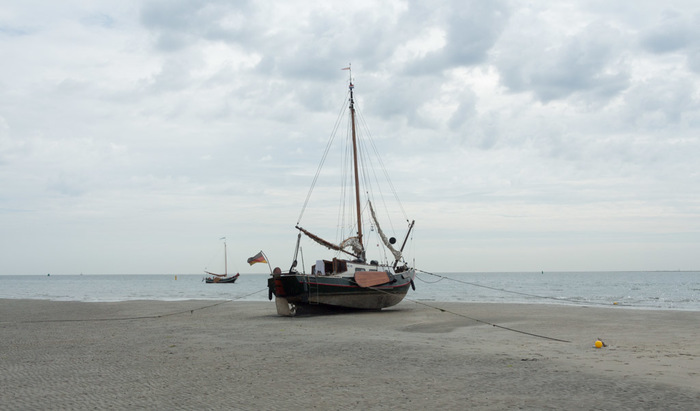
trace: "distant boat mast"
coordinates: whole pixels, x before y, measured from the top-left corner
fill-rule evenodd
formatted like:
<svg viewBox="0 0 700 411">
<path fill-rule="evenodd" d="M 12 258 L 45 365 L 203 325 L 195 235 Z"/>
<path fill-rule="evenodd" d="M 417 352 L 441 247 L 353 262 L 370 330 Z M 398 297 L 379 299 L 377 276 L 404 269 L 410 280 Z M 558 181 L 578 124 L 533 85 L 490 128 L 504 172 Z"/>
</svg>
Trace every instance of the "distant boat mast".
<svg viewBox="0 0 700 411">
<path fill-rule="evenodd" d="M 222 237 L 221 240 L 222 238 L 224 242 L 225 258 L 225 276 L 227 276 L 227 250 L 226 241 L 226 237 Z"/>
</svg>

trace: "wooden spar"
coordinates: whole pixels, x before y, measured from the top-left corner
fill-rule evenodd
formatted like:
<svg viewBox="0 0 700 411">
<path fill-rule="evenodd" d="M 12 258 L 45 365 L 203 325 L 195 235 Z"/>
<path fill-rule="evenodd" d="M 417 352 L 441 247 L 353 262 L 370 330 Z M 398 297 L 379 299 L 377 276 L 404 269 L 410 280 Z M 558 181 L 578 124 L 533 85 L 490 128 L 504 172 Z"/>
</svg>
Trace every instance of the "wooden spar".
<svg viewBox="0 0 700 411">
<path fill-rule="evenodd" d="M 408 231 L 405 238 L 399 251 L 402 253 L 403 253 L 404 248 L 409 237 L 412 229 L 415 223 L 415 220 L 414 220 L 410 223 Z M 393 265 L 393 267 L 395 270 L 398 264 L 399 260 L 396 260 Z"/>
<path fill-rule="evenodd" d="M 352 77 L 351 76 L 349 85 L 350 93 L 350 105 L 352 134 L 353 152 L 354 175 L 355 181 L 355 197 L 356 201 L 357 223 L 358 231 L 357 231 L 359 243 L 363 250 L 362 257 L 364 261 L 364 251 L 362 230 L 361 213 L 360 202 L 359 179 L 358 164 L 357 143 L 356 138 L 355 115 L 353 91 Z"/>
<path fill-rule="evenodd" d="M 300 226 L 296 226 L 297 229 L 302 232 L 310 238 L 320 244 L 330 249 L 342 252 L 354 257 L 359 258 L 359 256 L 351 253 L 339 246 L 335 244 L 329 242 L 304 229 Z"/>
<path fill-rule="evenodd" d="M 405 238 L 399 251 L 402 252 L 403 252 L 404 248 L 409 237 L 411 231 L 415 223 L 415 220 L 413 220 L 409 226 L 409 228 Z"/>
</svg>

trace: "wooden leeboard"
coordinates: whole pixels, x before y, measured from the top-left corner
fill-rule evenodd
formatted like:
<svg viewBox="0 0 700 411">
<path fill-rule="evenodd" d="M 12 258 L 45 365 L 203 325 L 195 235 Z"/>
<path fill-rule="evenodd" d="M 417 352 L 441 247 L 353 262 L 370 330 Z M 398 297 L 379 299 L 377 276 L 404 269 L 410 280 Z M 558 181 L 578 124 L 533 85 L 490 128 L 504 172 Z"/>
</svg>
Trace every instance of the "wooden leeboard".
<svg viewBox="0 0 700 411">
<path fill-rule="evenodd" d="M 371 271 L 359 271 L 355 273 L 354 279 L 356 283 L 361 287 L 370 287 L 387 283 L 390 281 L 389 275 L 385 272 Z"/>
</svg>

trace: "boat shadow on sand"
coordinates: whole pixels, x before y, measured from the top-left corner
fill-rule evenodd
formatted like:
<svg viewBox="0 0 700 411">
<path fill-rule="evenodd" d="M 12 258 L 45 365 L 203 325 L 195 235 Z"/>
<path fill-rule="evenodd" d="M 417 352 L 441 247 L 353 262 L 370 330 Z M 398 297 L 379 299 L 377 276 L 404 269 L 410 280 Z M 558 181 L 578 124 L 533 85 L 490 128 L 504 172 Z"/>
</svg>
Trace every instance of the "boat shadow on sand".
<svg viewBox="0 0 700 411">
<path fill-rule="evenodd" d="M 392 313 L 398 313 L 408 310 L 404 308 L 378 309 L 366 309 L 352 308 L 319 304 L 317 305 L 307 305 L 305 304 L 296 306 L 296 312 L 293 318 L 304 317 L 317 317 L 352 314 L 353 315 L 365 315 L 376 314 L 389 315 Z M 271 315 L 271 317 L 277 317 L 277 315 Z"/>
</svg>

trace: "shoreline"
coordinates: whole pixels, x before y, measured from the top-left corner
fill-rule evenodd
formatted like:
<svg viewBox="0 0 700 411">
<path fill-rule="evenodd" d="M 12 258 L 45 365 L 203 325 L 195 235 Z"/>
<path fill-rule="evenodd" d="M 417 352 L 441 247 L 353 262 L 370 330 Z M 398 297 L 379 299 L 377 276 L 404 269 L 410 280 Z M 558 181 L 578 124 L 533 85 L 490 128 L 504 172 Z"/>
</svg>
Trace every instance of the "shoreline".
<svg viewBox="0 0 700 411">
<path fill-rule="evenodd" d="M 428 302 L 464 302 L 520 304 L 553 304 L 561 306 L 593 306 L 608 307 L 613 306 L 633 309 L 687 311 L 700 312 L 700 303 L 696 290 L 700 288 L 700 276 L 686 273 L 657 274 L 651 273 L 611 273 L 607 272 L 560 275 L 515 273 L 477 274 L 461 273 L 444 278 L 433 278 L 429 275 L 416 275 L 416 290 L 409 293 L 408 298 Z M 44 277 L 18 276 L 0 276 L 0 299 L 37 298 L 59 301 L 76 301 L 112 302 L 142 299 L 147 300 L 184 301 L 189 299 L 267 301 L 267 274 L 242 275 L 233 287 L 204 285 L 201 275 L 101 275 Z"/>
<path fill-rule="evenodd" d="M 96 302 L 0 299 L 0 367 L 5 371 L 0 378 L 1 408 L 147 408 L 151 409 L 194 408 L 263 409 L 302 408 L 338 409 L 343 408 L 383 409 L 428 408 L 458 409 L 551 408 L 692 409 L 700 400 L 700 321 L 694 311 L 639 309 L 609 310 L 616 307 L 575 306 L 548 304 L 425 302 L 437 310 L 408 300 L 380 312 L 354 312 L 314 309 L 311 313 L 291 318 L 277 316 L 273 302 L 211 300 Z M 592 344 L 599 338 L 608 346 L 598 349 Z"/>
<path fill-rule="evenodd" d="M 497 305 L 512 305 L 535 306 L 581 308 L 645 311 L 678 312 L 691 312 L 700 313 L 700 308 L 679 308 L 653 307 L 638 305 L 612 303 L 608 304 L 597 303 L 593 302 L 576 304 L 576 302 L 565 300 L 561 302 L 551 301 L 533 302 L 511 301 L 458 301 L 428 300 L 426 299 L 416 300 L 406 297 L 400 304 L 435 305 L 445 304 L 486 305 L 490 304 Z M 251 299 L 219 298 L 192 298 L 186 297 L 175 299 L 138 299 L 140 298 L 126 300 L 122 299 L 93 301 L 79 300 L 61 300 L 46 298 L 28 298 L 24 297 L 18 298 L 4 297 L 0 297 L 0 302 L 4 300 L 11 301 L 42 301 L 58 303 L 75 303 L 108 304 L 138 302 L 173 303 L 193 301 L 212 302 L 249 303 L 259 303 L 263 304 L 268 303 L 274 304 L 274 302 L 264 298 L 252 300 Z"/>
</svg>

